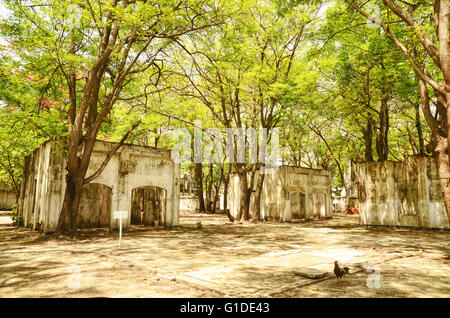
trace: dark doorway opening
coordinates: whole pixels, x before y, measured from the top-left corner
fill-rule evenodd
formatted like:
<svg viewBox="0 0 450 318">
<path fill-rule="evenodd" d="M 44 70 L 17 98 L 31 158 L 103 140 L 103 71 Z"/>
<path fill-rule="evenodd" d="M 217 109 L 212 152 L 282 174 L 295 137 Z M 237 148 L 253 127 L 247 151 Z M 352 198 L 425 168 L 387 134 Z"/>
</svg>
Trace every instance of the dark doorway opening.
<svg viewBox="0 0 450 318">
<path fill-rule="evenodd" d="M 132 190 L 131 207 L 131 225 L 160 225 L 164 222 L 166 207 L 166 190 L 162 188 L 154 186 L 144 186 Z"/>
<path fill-rule="evenodd" d="M 304 193 L 300 192 L 293 192 L 295 193 L 291 193 L 291 218 L 294 219 L 298 219 L 305 218 L 306 215 L 305 210 L 305 203 L 306 197 Z"/>
</svg>

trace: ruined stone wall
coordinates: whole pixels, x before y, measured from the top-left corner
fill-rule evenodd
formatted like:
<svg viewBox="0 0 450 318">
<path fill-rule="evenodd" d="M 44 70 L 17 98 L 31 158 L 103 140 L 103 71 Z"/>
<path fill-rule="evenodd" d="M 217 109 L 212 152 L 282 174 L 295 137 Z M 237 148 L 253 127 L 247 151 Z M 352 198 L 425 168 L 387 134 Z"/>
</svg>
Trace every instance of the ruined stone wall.
<svg viewBox="0 0 450 318">
<path fill-rule="evenodd" d="M 197 210 L 199 210 L 199 201 L 197 196 L 191 195 L 186 195 L 184 196 L 180 196 L 180 210 L 193 212 Z"/>
<path fill-rule="evenodd" d="M 57 210 L 59 214 L 62 205 L 61 194 L 61 185 L 64 184 L 65 176 L 64 162 L 53 149 L 53 142 L 46 142 L 37 149 L 29 156 L 25 158 L 24 169 L 18 206 L 18 214 L 22 216 L 25 225 L 46 230 L 52 227 L 56 229 L 57 219 L 55 220 L 53 211 Z"/>
<path fill-rule="evenodd" d="M 357 163 L 352 165 L 352 184 L 358 193 L 357 207 L 359 211 L 362 225 L 370 225 L 402 226 L 426 228 L 448 228 L 448 222 L 442 197 L 436 163 L 432 158 L 425 156 L 409 156 L 402 162 L 387 161 L 383 162 Z"/>
<path fill-rule="evenodd" d="M 0 190 L 0 210 L 4 209 L 7 210 L 12 209 L 13 207 L 16 202 L 16 196 L 14 192 L 10 191 L 6 191 Z"/>
<path fill-rule="evenodd" d="M 345 212 L 345 199 L 347 198 L 340 196 L 336 196 L 338 197 L 333 197 L 333 210 L 336 212 Z"/>
<path fill-rule="evenodd" d="M 286 196 L 285 217 L 288 220 L 293 219 L 296 207 L 298 212 L 296 218 L 300 217 L 308 219 L 332 217 L 331 179 L 331 172 L 321 169 L 312 169 L 297 167 L 282 167 L 282 180 L 284 195 Z"/>
<path fill-rule="evenodd" d="M 302 218 L 311 219 L 332 217 L 331 180 L 331 172 L 324 170 L 285 166 L 274 168 L 265 176 L 261 198 L 261 217 L 267 220 L 273 220 L 281 222 L 288 221 L 295 218 Z M 235 173 L 230 180 L 228 195 L 228 202 L 230 209 L 230 213 L 237 219 L 239 215 L 239 177 Z M 258 177 L 259 170 L 255 175 L 254 190 L 256 189 L 256 181 Z M 251 198 L 251 208 L 253 205 L 254 191 Z"/>
<path fill-rule="evenodd" d="M 170 156 L 170 150 L 166 150 L 140 146 L 128 145 L 123 145 L 114 155 L 104 170 L 90 185 L 86 185 L 83 191 L 82 203 L 80 207 L 80 226 L 108 226 L 112 228 L 117 228 L 119 223 L 112 215 L 115 210 L 125 210 L 129 212 L 128 218 L 124 220 L 123 226 L 128 228 L 130 224 L 132 201 L 132 191 L 137 188 L 148 186 L 158 187 L 165 190 L 164 212 L 161 217 L 161 224 L 170 226 L 178 224 L 179 214 L 179 182 L 178 178 L 179 170 L 179 165 L 174 163 Z M 53 232 L 56 228 L 64 197 L 66 169 L 64 159 L 53 142 L 46 142 L 25 159 L 23 178 L 18 211 L 24 218 L 25 225 L 31 224 L 35 227 L 39 227 L 46 232 Z M 94 149 L 87 174 L 88 177 L 96 171 L 115 144 L 97 140 Z"/>
<path fill-rule="evenodd" d="M 80 205 L 78 217 L 78 223 L 80 228 L 103 227 L 109 227 L 111 222 L 112 196 L 112 189 L 105 185 L 93 182 L 83 186 L 83 190 L 80 202 Z"/>
</svg>

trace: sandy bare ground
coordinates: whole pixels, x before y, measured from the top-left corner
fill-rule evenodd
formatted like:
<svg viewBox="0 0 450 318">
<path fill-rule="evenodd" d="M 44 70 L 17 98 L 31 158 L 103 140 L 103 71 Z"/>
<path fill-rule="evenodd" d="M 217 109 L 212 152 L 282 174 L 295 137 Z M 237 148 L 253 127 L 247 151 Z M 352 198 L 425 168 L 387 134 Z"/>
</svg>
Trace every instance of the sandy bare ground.
<svg viewBox="0 0 450 318">
<path fill-rule="evenodd" d="M 335 219 L 297 223 L 229 224 L 225 216 L 182 212 L 180 226 L 172 230 L 150 227 L 134 227 L 123 235 L 122 249 L 118 250 L 118 233 L 100 229 L 82 234 L 79 240 L 54 240 L 27 229 L 0 225 L 0 297 L 450 297 L 450 231 L 440 231 L 360 227 L 358 216 L 335 215 Z M 332 272 L 335 259 L 350 267 L 350 273 L 341 284 L 333 277 L 315 280 L 295 275 L 293 271 L 309 269 Z M 197 221 L 202 221 L 203 229 L 197 229 Z"/>
<path fill-rule="evenodd" d="M 10 216 L 10 211 L 0 211 L 0 226 L 3 225 L 8 225 L 12 223 L 12 220 Z"/>
</svg>

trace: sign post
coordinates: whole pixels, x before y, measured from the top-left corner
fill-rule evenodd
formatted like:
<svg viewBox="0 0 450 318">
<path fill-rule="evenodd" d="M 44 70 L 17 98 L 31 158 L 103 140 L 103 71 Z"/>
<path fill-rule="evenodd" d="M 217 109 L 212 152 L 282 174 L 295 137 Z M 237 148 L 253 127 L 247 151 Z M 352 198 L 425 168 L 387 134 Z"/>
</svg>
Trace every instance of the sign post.
<svg viewBox="0 0 450 318">
<path fill-rule="evenodd" d="M 119 248 L 121 247 L 122 231 L 122 220 L 128 218 L 128 211 L 114 211 L 114 217 L 115 219 L 119 219 Z"/>
</svg>

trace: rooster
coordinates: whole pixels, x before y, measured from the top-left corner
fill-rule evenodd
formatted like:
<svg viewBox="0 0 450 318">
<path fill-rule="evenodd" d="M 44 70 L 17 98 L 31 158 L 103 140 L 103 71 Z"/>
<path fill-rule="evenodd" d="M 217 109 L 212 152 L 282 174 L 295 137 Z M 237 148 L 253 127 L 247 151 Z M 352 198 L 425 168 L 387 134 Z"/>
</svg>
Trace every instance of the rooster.
<svg viewBox="0 0 450 318">
<path fill-rule="evenodd" d="M 338 265 L 338 261 L 335 261 L 334 263 L 335 267 L 334 268 L 334 272 L 336 276 L 339 281 L 343 278 L 344 274 L 348 274 L 349 272 L 349 268 L 347 267 L 342 268 Z"/>
</svg>

